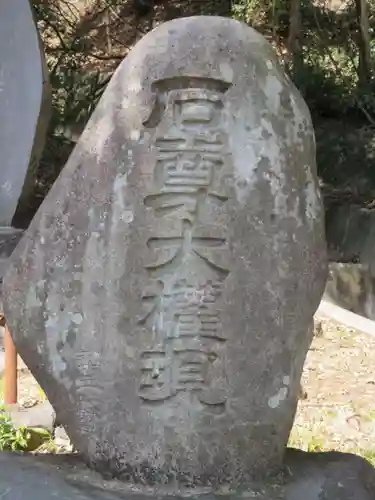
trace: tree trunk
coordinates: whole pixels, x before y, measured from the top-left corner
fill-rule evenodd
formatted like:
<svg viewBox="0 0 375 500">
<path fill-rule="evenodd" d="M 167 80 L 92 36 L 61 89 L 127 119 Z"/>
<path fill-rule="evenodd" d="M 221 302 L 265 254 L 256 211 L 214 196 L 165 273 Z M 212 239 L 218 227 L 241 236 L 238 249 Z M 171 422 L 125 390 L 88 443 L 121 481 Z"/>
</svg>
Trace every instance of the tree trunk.
<svg viewBox="0 0 375 500">
<path fill-rule="evenodd" d="M 371 78 L 371 62 L 370 41 L 369 26 L 368 11 L 367 0 L 356 0 L 356 10 L 358 26 L 359 27 L 358 34 L 359 63 L 358 68 L 359 87 L 366 87 L 369 85 Z"/>
<path fill-rule="evenodd" d="M 301 0 L 290 0 L 289 21 L 289 30 L 287 44 L 288 54 L 289 70 L 294 74 L 303 67 L 303 57 L 301 39 L 301 28 L 302 24 L 301 13 Z"/>
</svg>

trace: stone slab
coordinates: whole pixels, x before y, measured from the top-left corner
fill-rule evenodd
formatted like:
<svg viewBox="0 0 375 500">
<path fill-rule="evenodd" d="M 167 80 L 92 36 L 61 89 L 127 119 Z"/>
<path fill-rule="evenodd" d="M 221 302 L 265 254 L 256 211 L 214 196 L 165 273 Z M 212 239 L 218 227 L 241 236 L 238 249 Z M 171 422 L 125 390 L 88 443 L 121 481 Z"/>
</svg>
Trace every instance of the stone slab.
<svg viewBox="0 0 375 500">
<path fill-rule="evenodd" d="M 326 317 L 330 318 L 335 321 L 357 331 L 365 333 L 371 336 L 375 336 L 375 321 L 371 320 L 360 315 L 356 314 L 333 303 L 328 300 L 322 300 L 317 312 L 319 314 Z"/>
<path fill-rule="evenodd" d="M 221 489 L 216 491 L 200 490 L 155 490 L 104 479 L 86 468 L 75 455 L 49 456 L 20 455 L 8 453 L 0 453 L 0 500 L 86 500 L 150 500 L 154 498 L 161 500 L 180 500 L 184 499 L 205 500 L 240 500 L 253 498 L 263 500 L 375 500 L 375 470 L 367 461 L 355 455 L 339 453 L 307 453 L 291 450 L 287 450 L 285 471 L 274 478 L 269 477 L 263 483 L 249 484 L 237 489 Z"/>
<path fill-rule="evenodd" d="M 286 455 L 286 465 L 289 470 L 290 474 L 285 486 L 285 500 L 355 500 L 359 499 L 368 500 L 375 500 L 375 470 L 368 461 L 354 454 L 334 452 L 306 453 L 298 450 L 289 449 Z"/>
<path fill-rule="evenodd" d="M 52 433 L 54 427 L 56 416 L 53 408 L 48 401 L 44 401 L 34 406 L 27 408 L 20 407 L 18 404 L 6 406 L 6 410 L 9 414 L 15 426 L 36 427 L 45 429 Z"/>
<path fill-rule="evenodd" d="M 0 452 L 0 498 L 3 500 L 50 500 L 58 498 L 60 500 L 89 500 L 89 498 L 101 500 L 109 500 L 110 497 L 100 496 L 91 496 L 84 492 L 72 486 L 66 482 L 63 474 L 59 473 L 58 466 L 54 466 L 45 464 L 34 459 L 31 455 L 25 456 L 2 452 Z"/>
<path fill-rule="evenodd" d="M 302 368 L 312 336 L 311 324 L 325 285 L 327 271 L 322 203 L 316 174 L 314 133 L 309 112 L 300 94 L 285 75 L 271 46 L 256 31 L 234 20 L 201 16 L 167 22 L 146 35 L 119 66 L 73 153 L 12 256 L 4 284 L 5 313 L 18 350 L 56 410 L 57 420 L 65 427 L 74 445 L 97 470 L 146 483 L 178 481 L 187 484 L 210 484 L 241 481 L 280 465 L 297 406 Z"/>
<path fill-rule="evenodd" d="M 47 129 L 51 104 L 50 91 L 47 79 L 47 74 L 39 36 L 37 32 L 29 0 L 20 0 L 16 2 L 9 0 L 2 0 L 0 4 L 0 120 L 1 124 L 0 133 L 0 152 L 1 158 L 0 181 L 0 225 L 10 226 L 21 196 L 27 198 L 27 192 L 32 186 L 36 167 L 43 149 L 45 136 Z"/>
</svg>

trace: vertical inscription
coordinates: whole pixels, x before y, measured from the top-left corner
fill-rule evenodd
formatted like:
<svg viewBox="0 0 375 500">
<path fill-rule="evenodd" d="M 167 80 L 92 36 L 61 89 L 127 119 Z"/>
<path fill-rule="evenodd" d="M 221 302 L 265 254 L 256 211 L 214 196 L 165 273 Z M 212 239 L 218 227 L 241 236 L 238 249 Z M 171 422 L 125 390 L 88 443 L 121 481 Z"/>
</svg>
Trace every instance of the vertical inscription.
<svg viewBox="0 0 375 500">
<path fill-rule="evenodd" d="M 151 209 L 156 224 L 147 241 L 149 260 L 144 264 L 150 280 L 142 296 L 144 313 L 138 322 L 150 332 L 155 340 L 155 348 L 141 353 L 141 376 L 139 395 L 144 401 L 153 402 L 163 401 L 174 397 L 179 393 L 190 393 L 203 404 L 224 407 L 226 398 L 223 355 L 226 339 L 222 328 L 219 303 L 224 282 L 229 273 L 229 260 L 227 236 L 227 228 L 215 223 L 215 215 L 228 200 L 228 182 L 232 174 L 228 140 L 225 128 L 223 88 L 212 89 L 212 80 L 202 80 L 199 88 L 164 88 L 158 97 L 165 104 L 154 136 L 157 153 L 151 188 L 144 200 L 145 206 Z"/>
<path fill-rule="evenodd" d="M 105 395 L 100 383 L 100 377 L 97 375 L 102 371 L 100 359 L 97 353 L 93 353 L 88 350 L 78 350 L 75 354 L 76 365 L 78 370 L 75 380 L 75 392 L 77 400 L 78 417 L 81 433 L 91 434 L 96 422 L 101 419 L 101 414 L 100 410 L 102 406 Z"/>
</svg>

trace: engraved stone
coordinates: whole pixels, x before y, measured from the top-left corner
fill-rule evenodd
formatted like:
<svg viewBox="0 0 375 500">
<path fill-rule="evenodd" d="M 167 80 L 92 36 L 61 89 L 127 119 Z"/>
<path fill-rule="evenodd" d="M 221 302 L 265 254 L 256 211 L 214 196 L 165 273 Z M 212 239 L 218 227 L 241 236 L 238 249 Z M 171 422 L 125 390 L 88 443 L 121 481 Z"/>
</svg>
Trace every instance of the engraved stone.
<svg viewBox="0 0 375 500">
<path fill-rule="evenodd" d="M 55 407 L 58 421 L 66 428 L 73 442 L 93 467 L 124 478 L 146 482 L 178 480 L 186 483 L 205 484 L 246 479 L 280 466 L 296 409 L 301 372 L 312 335 L 310 327 L 325 285 L 326 267 L 323 214 L 316 173 L 314 136 L 309 113 L 299 93 L 280 68 L 273 50 L 263 37 L 245 25 L 226 18 L 202 17 L 174 20 L 158 27 L 139 42 L 117 70 L 72 155 L 17 248 L 5 280 L 6 315 L 21 356 L 30 367 Z"/>
<path fill-rule="evenodd" d="M 34 184 L 38 163 L 43 150 L 51 108 L 51 98 L 42 46 L 35 24 L 29 0 L 1 0 L 0 5 L 0 150 L 1 157 L 0 180 L 0 225 L 11 226 L 17 207 L 23 212 L 27 211 Z"/>
</svg>

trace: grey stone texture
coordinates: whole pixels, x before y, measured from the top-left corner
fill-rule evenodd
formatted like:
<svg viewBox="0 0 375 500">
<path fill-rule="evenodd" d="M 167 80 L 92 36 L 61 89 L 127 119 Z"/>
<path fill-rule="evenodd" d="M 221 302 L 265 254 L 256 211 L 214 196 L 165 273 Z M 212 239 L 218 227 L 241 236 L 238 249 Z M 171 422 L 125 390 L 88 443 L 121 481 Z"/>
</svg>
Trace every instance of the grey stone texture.
<svg viewBox="0 0 375 500">
<path fill-rule="evenodd" d="M 16 247 L 22 236 L 23 232 L 22 230 L 11 227 L 4 227 L 0 227 L 0 377 L 4 368 L 4 359 L 2 354 L 3 346 L 4 329 L 3 306 L 2 283 L 4 274 L 7 268 L 10 256 Z M 0 197 L 1 199 L 1 192 Z"/>
<path fill-rule="evenodd" d="M 10 226 L 19 203 L 25 203 L 28 199 L 29 192 L 33 185 L 36 168 L 42 152 L 50 114 L 51 100 L 50 90 L 47 79 L 47 73 L 40 39 L 35 24 L 29 0 L 20 0 L 16 2 L 5 0 L 0 2 L 0 119 L 1 123 L 0 138 L 1 167 L 0 172 L 0 225 Z"/>
<path fill-rule="evenodd" d="M 18 427 L 20 426 L 42 428 L 52 433 L 54 428 L 56 415 L 52 406 L 47 400 L 29 408 L 25 408 L 21 407 L 17 404 L 13 405 L 6 405 L 6 411 L 10 416 L 14 425 Z"/>
<path fill-rule="evenodd" d="M 22 236 L 23 232 L 22 230 L 10 227 L 0 227 L 0 284 L 2 283 L 2 279 L 6 270 L 8 264 L 8 260 L 10 256 L 16 247 Z"/>
<path fill-rule="evenodd" d="M 375 470 L 367 461 L 354 455 L 337 453 L 308 453 L 292 450 L 287 450 L 284 470 L 274 477 L 269 477 L 263 482 L 251 483 L 236 489 L 220 489 L 209 492 L 200 489 L 186 490 L 166 490 L 140 487 L 111 480 L 106 480 L 86 468 L 76 455 L 20 455 L 13 453 L 0 453 L 0 499 L 5 500 L 87 500 L 149 500 L 155 498 L 162 500 L 182 500 L 188 498 L 195 500 L 242 500 L 247 498 L 264 500 L 375 500 Z"/>
<path fill-rule="evenodd" d="M 308 110 L 298 91 L 284 74 L 270 45 L 256 31 L 234 20 L 203 16 L 176 20 L 163 24 L 144 37 L 118 68 L 68 162 L 12 256 L 4 282 L 5 313 L 19 353 L 42 386 L 73 443 L 93 468 L 126 479 L 148 483 L 178 480 L 182 484 L 215 484 L 221 481 L 239 482 L 280 466 L 296 409 L 302 365 L 312 338 L 313 315 L 318 306 L 326 279 L 326 257 L 322 205 L 316 176 L 314 135 Z"/>
<path fill-rule="evenodd" d="M 364 459 L 353 454 L 336 452 L 310 453 L 305 453 L 298 450 L 287 450 L 285 464 L 291 474 L 285 483 L 285 494 L 279 498 L 287 500 L 358 500 L 375 500 L 375 469 Z M 272 496 L 268 498 L 273 500 Z"/>
</svg>

